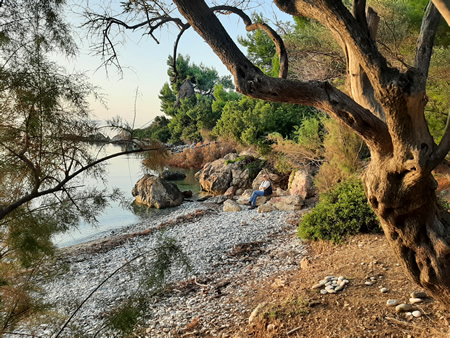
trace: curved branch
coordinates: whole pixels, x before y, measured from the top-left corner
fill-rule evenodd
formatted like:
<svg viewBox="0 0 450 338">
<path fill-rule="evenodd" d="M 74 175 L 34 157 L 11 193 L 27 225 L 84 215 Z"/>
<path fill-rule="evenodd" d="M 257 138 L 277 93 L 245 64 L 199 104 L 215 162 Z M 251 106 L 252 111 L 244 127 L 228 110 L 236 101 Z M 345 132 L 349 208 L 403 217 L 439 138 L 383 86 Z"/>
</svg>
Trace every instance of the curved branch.
<svg viewBox="0 0 450 338">
<path fill-rule="evenodd" d="M 285 46 L 283 41 L 279 35 L 271 27 L 264 23 L 252 23 L 251 18 L 241 10 L 237 8 L 229 6 L 216 6 L 211 8 L 212 11 L 222 11 L 231 12 L 238 15 L 244 22 L 246 26 L 246 30 L 250 32 L 259 29 L 263 30 L 271 39 L 275 43 L 277 53 L 280 61 L 280 65 L 279 78 L 286 78 L 288 73 L 288 58 Z"/>
<path fill-rule="evenodd" d="M 189 24 L 184 24 L 179 34 L 178 35 L 174 44 L 173 58 L 173 62 L 172 67 L 174 72 L 175 80 L 175 82 L 178 77 L 178 70 L 176 65 L 177 57 L 177 51 L 179 42 L 181 38 L 185 31 L 191 27 Z"/>
</svg>

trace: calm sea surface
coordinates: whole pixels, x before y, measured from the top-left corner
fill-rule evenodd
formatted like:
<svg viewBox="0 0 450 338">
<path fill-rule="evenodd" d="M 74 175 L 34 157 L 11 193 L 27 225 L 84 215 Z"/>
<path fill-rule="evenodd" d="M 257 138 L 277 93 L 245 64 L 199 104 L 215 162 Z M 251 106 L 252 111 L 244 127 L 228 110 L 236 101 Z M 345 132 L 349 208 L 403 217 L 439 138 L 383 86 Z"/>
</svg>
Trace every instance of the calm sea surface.
<svg viewBox="0 0 450 338">
<path fill-rule="evenodd" d="M 148 218 L 153 218 L 163 214 L 166 215 L 175 209 L 173 208 L 161 209 L 145 208 L 143 207 L 132 210 L 122 208 L 117 202 L 112 202 L 98 218 L 98 224 L 94 227 L 91 225 L 84 223 L 79 224 L 78 229 L 74 229 L 61 235 L 55 236 L 54 243 L 59 247 L 65 247 L 85 242 L 99 238 L 113 231 L 121 228 L 144 220 Z M 148 170 L 142 166 L 141 159 L 139 154 L 131 154 L 114 158 L 107 162 L 107 182 L 106 187 L 102 182 L 91 179 L 85 180 L 84 184 L 95 185 L 100 189 L 118 187 L 126 198 L 132 200 L 131 190 L 135 184 Z M 187 175 L 184 180 L 174 181 L 182 191 L 187 190 L 193 191 L 194 195 L 199 193 L 200 187 L 194 177 L 195 171 L 190 169 L 168 168 L 182 172 Z M 106 154 L 111 154 L 117 152 L 123 151 L 120 146 L 108 144 L 101 149 Z M 93 151 L 100 151 L 99 146 L 93 146 Z M 157 174 L 154 171 L 149 173 Z"/>
</svg>

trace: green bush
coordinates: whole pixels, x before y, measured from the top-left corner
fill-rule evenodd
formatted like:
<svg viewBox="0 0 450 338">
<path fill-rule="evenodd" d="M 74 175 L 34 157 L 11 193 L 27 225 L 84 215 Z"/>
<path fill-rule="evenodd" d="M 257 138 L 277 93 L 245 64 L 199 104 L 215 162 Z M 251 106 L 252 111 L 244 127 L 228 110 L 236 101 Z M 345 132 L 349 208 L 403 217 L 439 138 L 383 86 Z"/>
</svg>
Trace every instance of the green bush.
<svg viewBox="0 0 450 338">
<path fill-rule="evenodd" d="M 358 178 L 351 178 L 336 185 L 334 189 L 328 192 L 321 194 L 319 202 L 312 212 L 304 216 L 298 228 L 298 235 L 300 238 L 313 240 L 329 240 L 335 243 L 342 242 L 348 236 L 361 232 L 370 233 L 381 232 L 381 228 L 377 219 L 374 213 L 367 202 L 362 183 Z"/>
</svg>

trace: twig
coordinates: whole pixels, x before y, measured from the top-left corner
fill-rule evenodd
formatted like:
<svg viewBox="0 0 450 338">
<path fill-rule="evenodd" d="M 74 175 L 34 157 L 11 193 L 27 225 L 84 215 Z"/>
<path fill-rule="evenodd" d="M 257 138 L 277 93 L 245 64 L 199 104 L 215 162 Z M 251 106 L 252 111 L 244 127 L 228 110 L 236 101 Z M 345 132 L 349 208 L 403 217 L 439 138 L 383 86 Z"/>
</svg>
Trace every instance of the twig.
<svg viewBox="0 0 450 338">
<path fill-rule="evenodd" d="M 205 284 L 201 284 L 197 282 L 196 276 L 194 276 L 194 283 L 199 286 L 206 288 L 209 288 L 210 286 Z"/>
<path fill-rule="evenodd" d="M 298 328 L 295 328 L 287 332 L 287 335 L 289 335 L 299 330 L 300 329 L 302 328 L 300 327 L 296 327 Z"/>
</svg>

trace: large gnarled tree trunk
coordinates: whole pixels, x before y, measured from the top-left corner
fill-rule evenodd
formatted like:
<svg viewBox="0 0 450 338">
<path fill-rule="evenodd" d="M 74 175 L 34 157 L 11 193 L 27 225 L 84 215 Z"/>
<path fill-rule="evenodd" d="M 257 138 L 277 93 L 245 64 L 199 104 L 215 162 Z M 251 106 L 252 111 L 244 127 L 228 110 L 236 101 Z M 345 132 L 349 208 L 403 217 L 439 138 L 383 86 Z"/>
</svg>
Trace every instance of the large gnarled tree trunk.
<svg viewBox="0 0 450 338">
<path fill-rule="evenodd" d="M 374 40 L 378 21 L 375 12 L 366 9 L 365 1 L 355 0 L 352 13 L 338 0 L 278 0 L 274 1 L 280 9 L 289 14 L 314 18 L 330 29 L 344 50 L 347 57 L 349 96 L 326 83 L 295 81 L 268 77 L 253 65 L 239 50 L 215 16 L 202 0 L 174 0 L 180 11 L 194 29 L 202 36 L 233 74 L 238 91 L 249 96 L 266 100 L 315 106 L 353 129 L 365 140 L 371 151 L 371 162 L 364 176 L 365 188 L 369 202 L 379 218 L 388 240 L 403 266 L 411 278 L 450 308 L 450 214 L 439 206 L 435 192 L 436 184 L 431 171 L 447 156 L 450 146 L 450 134 L 448 126 L 440 145 L 436 145 L 429 132 L 424 115 L 424 110 L 427 100 L 425 89 L 435 32 L 441 16 L 431 3 L 427 8 L 417 45 L 415 65 L 406 72 L 389 67 L 385 59 L 379 52 Z"/>
</svg>

